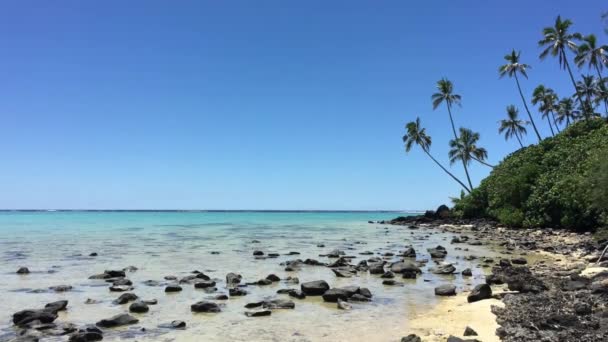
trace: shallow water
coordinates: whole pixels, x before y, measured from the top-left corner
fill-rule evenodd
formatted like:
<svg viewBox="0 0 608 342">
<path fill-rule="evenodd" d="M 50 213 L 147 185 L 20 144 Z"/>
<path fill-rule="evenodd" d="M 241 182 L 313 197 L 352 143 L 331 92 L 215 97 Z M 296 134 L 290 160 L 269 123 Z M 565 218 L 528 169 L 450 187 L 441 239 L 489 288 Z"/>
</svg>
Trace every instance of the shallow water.
<svg viewBox="0 0 608 342">
<path fill-rule="evenodd" d="M 109 291 L 104 280 L 88 280 L 89 276 L 110 269 L 121 269 L 131 265 L 139 269 L 126 275 L 135 285 L 133 292 L 143 299 L 158 299 L 158 305 L 151 305 L 148 314 L 134 314 L 140 321 L 137 325 L 105 331 L 104 341 L 126 338 L 141 341 L 397 341 L 408 332 L 408 319 L 429 309 L 441 299 L 434 296 L 433 288 L 440 284 L 453 282 L 460 291 L 483 281 L 483 269 L 476 267 L 476 263 L 463 260 L 464 255 L 495 256 L 483 246 L 449 245 L 452 234 L 371 224 L 366 222 L 394 218 L 398 213 L 268 212 L 2 212 L 0 216 L 0 295 L 2 299 L 0 314 L 0 340 L 7 340 L 15 334 L 11 322 L 12 313 L 27 308 L 41 308 L 46 303 L 62 299 L 69 300 L 68 311 L 61 313 L 57 321 L 86 325 L 128 310 L 128 305 L 115 305 L 111 302 L 121 294 Z M 162 280 L 167 275 L 182 277 L 190 274 L 196 269 L 218 280 L 218 293 L 227 293 L 224 281 L 227 272 L 242 274 L 244 282 L 252 282 L 274 273 L 280 277 L 295 276 L 302 282 L 324 279 L 333 287 L 356 285 L 369 288 L 374 296 L 371 303 L 353 304 L 353 311 L 338 310 L 335 303 L 324 303 L 319 296 L 299 300 L 275 293 L 279 288 L 298 287 L 281 282 L 268 286 L 248 286 L 248 296 L 230 298 L 223 302 L 222 312 L 217 314 L 192 314 L 189 305 L 214 296 L 185 283 L 181 293 L 165 294 L 163 286 L 146 286 L 141 283 L 146 280 Z M 353 264 L 372 256 L 358 254 L 364 251 L 397 253 L 412 244 L 418 253 L 418 260 L 430 258 L 425 248 L 444 245 L 449 252 L 446 261 L 455 263 L 458 272 L 467 267 L 473 268 L 473 278 L 433 275 L 426 270 L 435 264 L 431 261 L 423 269 L 423 275 L 414 280 L 403 280 L 404 286 L 383 286 L 380 276 L 361 273 L 354 278 L 337 278 L 327 267 L 305 266 L 297 272 L 285 272 L 280 263 L 288 260 L 313 258 L 323 262 L 334 260 L 318 256 L 340 248 L 348 255 L 354 255 Z M 274 297 L 294 300 L 296 310 L 275 310 L 270 317 L 249 318 L 244 315 L 246 303 Z M 188 329 L 173 331 L 158 329 L 157 325 L 177 319 L 186 321 Z M 74 290 L 64 293 L 29 291 L 62 284 L 72 285 Z M 252 256 L 254 250 L 280 253 L 281 257 L 257 260 Z M 25 275 L 14 274 L 20 266 L 27 266 L 32 273 Z M 98 304 L 83 304 L 87 298 L 98 300 Z M 65 341 L 68 337 L 57 337 L 44 341 Z M 286 256 L 289 251 L 297 251 L 302 255 Z M 456 247 L 469 248 L 467 252 L 454 249 Z M 97 252 L 99 256 L 89 257 L 90 252 Z M 146 332 L 138 331 L 145 326 Z"/>
</svg>

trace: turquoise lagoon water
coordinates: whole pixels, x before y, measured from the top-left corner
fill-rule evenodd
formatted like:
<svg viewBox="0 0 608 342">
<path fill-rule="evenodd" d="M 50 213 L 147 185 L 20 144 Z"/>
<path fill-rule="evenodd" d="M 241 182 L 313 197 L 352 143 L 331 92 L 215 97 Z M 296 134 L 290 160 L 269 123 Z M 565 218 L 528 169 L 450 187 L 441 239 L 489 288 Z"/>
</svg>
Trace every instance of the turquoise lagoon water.
<svg viewBox="0 0 608 342">
<path fill-rule="evenodd" d="M 461 291 L 483 281 L 483 270 L 461 258 L 465 253 L 448 244 L 452 235 L 424 229 L 414 230 L 366 222 L 393 218 L 404 213 L 378 212 L 75 212 L 0 212 L 0 295 L 3 299 L 0 314 L 0 340 L 9 340 L 16 333 L 10 321 L 12 313 L 27 308 L 39 308 L 49 301 L 69 299 L 69 311 L 61 313 L 57 321 L 85 325 L 128 310 L 128 306 L 111 304 L 120 293 L 108 292 L 108 284 L 88 277 L 106 270 L 134 266 L 139 269 L 126 275 L 135 283 L 133 292 L 143 299 L 158 299 L 158 304 L 150 307 L 150 312 L 136 315 L 140 322 L 136 325 L 105 332 L 104 340 L 129 339 L 143 341 L 396 341 L 408 333 L 408 319 L 427 310 L 437 303 L 433 287 L 448 282 L 456 284 Z M 321 298 L 295 299 L 296 309 L 275 311 L 269 317 L 249 318 L 244 315 L 246 303 L 283 296 L 275 294 L 279 288 L 296 287 L 282 282 L 268 286 L 248 286 L 248 296 L 233 298 L 222 303 L 222 312 L 218 314 L 192 314 L 189 305 L 214 296 L 185 283 L 181 293 L 165 294 L 163 286 L 147 286 L 142 283 L 147 280 L 163 281 L 170 274 L 181 278 L 194 270 L 202 271 L 218 281 L 218 293 L 227 293 L 224 282 L 226 272 L 240 273 L 246 282 L 255 281 L 273 273 L 280 277 L 295 276 L 302 282 L 323 279 L 333 286 L 357 285 L 369 288 L 374 295 L 372 303 L 354 304 L 351 311 L 337 310 L 335 303 L 324 303 Z M 355 257 L 353 264 L 370 257 L 358 253 L 371 251 L 378 255 L 388 252 L 397 253 L 407 245 L 414 245 L 421 259 L 429 258 L 425 248 L 441 244 L 448 249 L 447 261 L 455 263 L 458 270 L 473 267 L 474 278 L 464 279 L 459 275 L 441 276 L 426 272 L 433 262 L 423 268 L 424 274 L 416 280 L 404 280 L 404 286 L 384 286 L 378 276 L 361 273 L 354 278 L 338 278 L 326 267 L 307 266 L 296 272 L 286 272 L 279 263 L 297 258 L 314 258 L 327 263 L 330 259 L 318 256 L 338 248 Z M 156 326 L 177 319 L 187 321 L 188 328 L 182 331 L 165 331 Z M 254 259 L 253 250 L 281 253 L 279 258 Z M 59 293 L 45 290 L 55 285 L 72 285 L 73 291 Z M 483 247 L 466 246 L 471 250 L 465 254 L 492 255 Z M 21 266 L 29 267 L 30 275 L 18 275 L 14 272 Z M 68 337 L 55 337 L 47 341 L 65 341 Z M 85 304 L 86 299 L 94 299 L 97 304 Z M 296 256 L 286 256 L 291 251 L 301 252 Z M 398 257 L 387 257 L 387 261 L 397 261 Z M 91 252 L 99 253 L 98 257 L 88 257 Z"/>
</svg>

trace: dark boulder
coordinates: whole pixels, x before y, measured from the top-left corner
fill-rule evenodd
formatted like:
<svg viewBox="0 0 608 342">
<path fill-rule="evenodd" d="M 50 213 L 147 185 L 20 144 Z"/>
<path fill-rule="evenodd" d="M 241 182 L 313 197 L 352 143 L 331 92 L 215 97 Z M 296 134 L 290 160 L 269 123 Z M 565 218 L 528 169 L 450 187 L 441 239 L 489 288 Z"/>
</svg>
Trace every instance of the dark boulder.
<svg viewBox="0 0 608 342">
<path fill-rule="evenodd" d="M 28 268 L 26 267 L 21 267 L 15 272 L 18 274 L 29 274 L 30 272 Z"/>
<path fill-rule="evenodd" d="M 139 320 L 132 316 L 128 314 L 124 313 L 125 314 L 119 314 L 107 319 L 103 319 L 97 322 L 96 325 L 103 328 L 111 328 L 126 325 L 135 324 L 139 322 Z"/>
<path fill-rule="evenodd" d="M 492 290 L 490 286 L 486 284 L 479 284 L 471 291 L 467 297 L 467 301 L 470 303 L 485 299 L 488 299 L 492 297 Z"/>
<path fill-rule="evenodd" d="M 418 335 L 412 334 L 409 335 L 401 338 L 400 342 L 422 342 L 421 338 Z"/>
<path fill-rule="evenodd" d="M 147 304 L 142 301 L 136 301 L 129 306 L 129 310 L 130 312 L 139 313 L 144 313 L 149 311 L 149 308 Z"/>
<path fill-rule="evenodd" d="M 240 274 L 232 273 L 233 272 L 226 274 L 226 283 L 228 287 L 236 285 L 240 283 L 242 279 L 242 277 Z"/>
<path fill-rule="evenodd" d="M 115 304 L 116 304 L 120 305 L 125 304 L 131 301 L 134 301 L 138 299 L 138 296 L 132 293 L 122 293 L 117 299 L 112 302 Z"/>
<path fill-rule="evenodd" d="M 257 317 L 270 316 L 272 312 L 269 310 L 260 310 L 258 311 L 251 311 L 245 312 L 245 315 L 248 317 Z"/>
<path fill-rule="evenodd" d="M 164 291 L 167 293 L 178 292 L 182 291 L 182 287 L 176 284 L 171 284 L 166 286 Z"/>
<path fill-rule="evenodd" d="M 219 313 L 221 310 L 218 304 L 211 302 L 203 301 L 201 301 L 191 305 L 191 311 L 195 312 L 204 313 Z"/>
<path fill-rule="evenodd" d="M 330 289 L 328 283 L 323 280 L 317 280 L 319 281 L 314 281 L 303 283 L 301 285 L 301 289 L 304 294 L 312 296 L 318 296 L 323 295 L 326 291 Z"/>
</svg>

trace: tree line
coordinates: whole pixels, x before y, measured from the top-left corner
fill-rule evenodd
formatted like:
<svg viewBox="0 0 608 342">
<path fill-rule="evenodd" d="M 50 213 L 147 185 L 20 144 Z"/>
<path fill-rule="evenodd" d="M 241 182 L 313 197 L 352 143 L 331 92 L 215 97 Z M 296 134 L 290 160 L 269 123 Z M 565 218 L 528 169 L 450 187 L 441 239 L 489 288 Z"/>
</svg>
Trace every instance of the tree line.
<svg viewBox="0 0 608 342">
<path fill-rule="evenodd" d="M 552 26 L 546 27 L 542 30 L 542 36 L 538 43 L 542 50 L 538 58 L 542 61 L 550 56 L 558 59 L 560 69 L 567 72 L 573 87 L 573 95 L 560 97 L 553 89 L 541 84 L 534 89 L 530 99 L 531 105 L 537 106 L 542 120 L 548 124 L 552 137 L 573 123 L 582 120 L 588 121 L 593 118 L 602 116 L 601 111 L 608 117 L 608 77 L 603 76 L 604 68 L 608 68 L 608 45 L 599 44 L 596 36 L 592 34 L 584 36 L 576 32 L 571 32 L 572 21 L 558 16 Z M 460 106 L 462 97 L 455 93 L 453 84 L 448 78 L 443 78 L 436 83 L 437 91 L 431 97 L 433 111 L 443 105 L 447 110 L 454 138 L 449 141 L 449 150 L 448 154 L 450 165 L 461 163 L 466 177 L 466 182 L 461 180 L 431 154 L 432 139 L 426 132 L 419 117 L 405 125 L 406 133 L 402 138 L 407 153 L 416 145 L 436 164 L 469 194 L 474 188 L 469 175 L 469 166 L 474 162 L 491 168 L 495 167 L 486 162 L 488 153 L 486 149 L 478 145 L 480 134 L 468 128 L 456 128 L 452 112 L 455 106 Z M 532 128 L 535 137 L 540 143 L 543 139 L 528 105 L 528 100 L 524 94 L 520 82 L 520 77 L 527 79 L 530 65 L 521 62 L 521 52 L 514 49 L 504 56 L 505 63 L 498 68 L 500 78 L 507 76 L 514 79 L 528 120 L 520 119 L 519 110 L 514 104 L 506 106 L 507 117 L 499 122 L 498 132 L 508 140 L 515 138 L 522 149 L 524 146 L 524 138 L 528 132 L 528 125 Z M 587 68 L 588 72 L 577 81 L 570 65 L 570 59 L 581 70 Z M 602 18 L 608 18 L 606 14 Z"/>
</svg>

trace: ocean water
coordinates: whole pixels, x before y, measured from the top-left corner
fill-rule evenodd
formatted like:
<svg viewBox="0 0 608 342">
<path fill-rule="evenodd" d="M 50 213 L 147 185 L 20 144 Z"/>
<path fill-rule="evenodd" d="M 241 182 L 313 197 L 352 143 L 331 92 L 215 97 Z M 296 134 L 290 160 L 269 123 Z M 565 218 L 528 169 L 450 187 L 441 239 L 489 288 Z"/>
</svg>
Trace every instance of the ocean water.
<svg viewBox="0 0 608 342">
<path fill-rule="evenodd" d="M 452 282 L 461 292 L 483 281 L 483 269 L 461 258 L 465 255 L 495 256 L 483 246 L 449 245 L 452 235 L 429 229 L 414 230 L 366 222 L 390 219 L 403 213 L 372 212 L 4 212 L 0 213 L 0 295 L 2 306 L 0 313 L 0 340 L 10 340 L 16 331 L 11 322 L 12 313 L 27 308 L 42 308 L 46 302 L 69 299 L 68 311 L 61 313 L 57 322 L 71 322 L 78 325 L 93 324 L 98 320 L 128 311 L 128 305 L 116 305 L 111 302 L 122 293 L 110 292 L 104 280 L 89 280 L 89 276 L 107 270 L 135 266 L 138 270 L 126 274 L 135 283 L 133 292 L 143 299 L 158 299 L 158 305 L 151 305 L 148 314 L 134 314 L 140 321 L 137 325 L 108 330 L 104 335 L 104 340 L 132 339 L 138 341 L 397 341 L 408 332 L 408 319 L 429 309 L 441 299 L 434 296 L 433 287 Z M 319 296 L 300 300 L 276 294 L 277 289 L 300 287 L 279 282 L 272 285 L 247 287 L 248 295 L 221 301 L 222 312 L 217 314 L 192 314 L 190 304 L 215 296 L 183 283 L 183 292 L 166 294 L 163 286 L 146 286 L 143 281 L 155 280 L 165 283 L 164 276 L 184 277 L 195 270 L 201 271 L 217 281 L 217 293 L 227 293 L 224 278 L 229 271 L 241 274 L 244 282 L 252 282 L 274 273 L 283 279 L 288 276 L 297 277 L 302 282 L 324 279 L 333 287 L 356 285 L 369 288 L 374 296 L 371 303 L 355 303 L 350 311 L 337 310 L 335 303 L 324 303 Z M 286 272 L 280 263 L 288 260 L 313 258 L 323 262 L 334 260 L 318 256 L 338 248 L 355 257 L 353 264 L 370 257 L 358 254 L 367 250 L 378 256 L 387 252 L 397 253 L 410 244 L 418 251 L 418 260 L 429 259 L 426 248 L 440 244 L 448 249 L 447 261 L 455 264 L 458 272 L 467 267 L 473 268 L 473 278 L 463 278 L 459 274 L 444 276 L 430 274 L 427 269 L 435 264 L 431 261 L 423 269 L 424 273 L 415 280 L 403 280 L 403 286 L 383 286 L 380 276 L 361 273 L 351 278 L 337 278 L 328 267 L 304 266 L 300 271 Z M 251 318 L 244 316 L 244 304 L 270 298 L 293 299 L 295 310 L 275 310 L 270 317 Z M 158 328 L 159 324 L 181 319 L 187 323 L 187 329 L 170 331 Z M 282 254 L 279 258 L 254 259 L 253 250 Z M 72 285 L 74 290 L 61 293 L 48 291 L 49 286 Z M 15 272 L 21 266 L 29 267 L 31 274 L 18 276 Z M 43 340 L 67 341 L 65 336 Z M 97 304 L 85 304 L 86 299 L 94 299 Z M 396 261 L 399 257 L 387 257 L 386 261 Z M 99 253 L 97 257 L 88 257 L 91 252 Z M 285 255 L 295 251 L 301 255 Z M 470 250 L 457 250 L 456 246 Z"/>
</svg>

